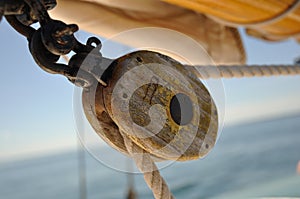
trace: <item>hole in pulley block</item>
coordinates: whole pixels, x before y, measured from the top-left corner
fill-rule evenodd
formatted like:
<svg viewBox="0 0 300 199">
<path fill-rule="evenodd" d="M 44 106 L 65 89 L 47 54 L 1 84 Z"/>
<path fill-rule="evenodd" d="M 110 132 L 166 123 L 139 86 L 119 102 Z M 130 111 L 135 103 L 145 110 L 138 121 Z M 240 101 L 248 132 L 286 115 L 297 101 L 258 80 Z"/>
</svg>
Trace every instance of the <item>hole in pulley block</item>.
<svg viewBox="0 0 300 199">
<path fill-rule="evenodd" d="M 191 100 L 190 97 L 182 93 L 180 93 L 175 95 L 174 95 L 170 103 L 170 110 L 171 116 L 175 123 L 176 123 L 179 125 L 186 125 L 190 123 L 193 117 L 193 105 Z"/>
</svg>

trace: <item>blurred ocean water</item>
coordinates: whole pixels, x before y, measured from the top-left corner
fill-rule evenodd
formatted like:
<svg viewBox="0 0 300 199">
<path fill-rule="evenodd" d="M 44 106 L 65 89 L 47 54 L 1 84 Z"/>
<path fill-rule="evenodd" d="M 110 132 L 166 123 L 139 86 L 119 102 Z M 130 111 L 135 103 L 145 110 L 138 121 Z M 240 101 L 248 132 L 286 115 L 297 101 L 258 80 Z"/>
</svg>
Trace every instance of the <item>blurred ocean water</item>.
<svg viewBox="0 0 300 199">
<path fill-rule="evenodd" d="M 220 198 L 248 198 L 271 197 L 300 197 L 300 176 L 296 172 L 297 165 L 300 160 L 300 116 L 294 116 L 274 120 L 229 127 L 225 127 L 216 146 L 210 154 L 203 159 L 184 163 L 176 163 L 166 168 L 161 171 L 176 198 L 181 199 Z M 79 187 L 78 158 L 76 150 L 64 153 L 32 159 L 9 162 L 0 162 L 0 199 L 79 199 Z M 127 184 L 126 174 L 109 168 L 103 165 L 86 153 L 86 174 L 88 199 L 117 199 L 126 198 Z M 142 175 L 135 175 L 135 188 L 138 194 L 138 198 L 149 199 L 154 197 L 144 182 Z M 109 153 L 105 146 L 102 153 Z"/>
</svg>

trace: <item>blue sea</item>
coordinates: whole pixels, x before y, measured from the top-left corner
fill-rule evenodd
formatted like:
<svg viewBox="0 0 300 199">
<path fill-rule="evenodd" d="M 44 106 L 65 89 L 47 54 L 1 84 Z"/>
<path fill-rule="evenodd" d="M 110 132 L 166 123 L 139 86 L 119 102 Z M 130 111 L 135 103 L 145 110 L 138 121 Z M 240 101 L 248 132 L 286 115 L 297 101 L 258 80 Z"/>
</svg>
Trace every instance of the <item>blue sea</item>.
<svg viewBox="0 0 300 199">
<path fill-rule="evenodd" d="M 300 197 L 300 176 L 296 171 L 297 165 L 300 160 L 300 116 L 291 116 L 273 120 L 235 126 L 225 127 L 213 151 L 206 157 L 199 160 L 183 163 L 175 163 L 161 171 L 176 198 L 183 199 L 228 198 L 232 199 L 237 198 L 286 197 Z M 71 151 L 49 156 L 11 162 L 0 163 L 0 199 L 80 199 L 79 177 L 83 174 L 79 172 L 77 151 Z M 86 152 L 86 195 L 88 199 L 125 199 L 127 192 L 127 174 L 107 167 L 100 163 Z M 144 182 L 142 175 L 135 174 L 134 178 L 135 190 L 139 198 L 146 199 L 154 198 Z M 107 148 L 103 147 L 103 153 L 107 153 Z"/>
</svg>

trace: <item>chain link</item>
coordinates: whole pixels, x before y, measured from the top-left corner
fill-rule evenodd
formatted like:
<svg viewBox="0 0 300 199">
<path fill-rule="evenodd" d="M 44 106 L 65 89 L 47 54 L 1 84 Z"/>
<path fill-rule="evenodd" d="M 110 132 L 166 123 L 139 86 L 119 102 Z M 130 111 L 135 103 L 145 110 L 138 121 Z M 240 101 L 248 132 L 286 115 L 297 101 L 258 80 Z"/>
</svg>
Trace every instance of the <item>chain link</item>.
<svg viewBox="0 0 300 199">
<path fill-rule="evenodd" d="M 101 46 L 100 40 L 94 37 L 89 38 L 85 44 L 80 43 L 75 37 L 74 33 L 79 30 L 77 24 L 66 24 L 58 20 L 54 20 L 49 16 L 48 11 L 56 6 L 56 0 L 2 0 L 0 3 L 0 21 L 3 15 L 4 15 L 11 26 L 18 32 L 27 38 L 30 51 L 36 63 L 45 71 L 54 74 L 60 74 L 68 78 L 74 84 L 81 87 L 88 88 L 93 84 L 98 82 L 105 86 L 107 79 L 104 72 L 112 61 L 106 58 L 103 58 L 100 52 Z M 263 66 L 249 67 L 241 65 L 242 66 L 218 66 L 216 72 L 213 67 L 197 66 L 202 73 L 199 77 L 203 79 L 210 78 L 226 78 L 252 76 L 265 76 L 276 75 L 299 74 L 299 65 L 287 67 L 279 66 Z M 60 57 L 70 53 L 71 51 L 75 53 L 67 64 L 57 63 Z M 92 62 L 93 67 L 81 67 L 84 61 L 88 55 L 97 61 Z M 40 28 L 34 29 L 31 25 L 39 21 Z M 295 61 L 295 65 L 300 63 L 300 58 Z M 290 72 L 285 73 L 287 70 Z M 264 73 L 261 72 L 263 69 Z"/>
<path fill-rule="evenodd" d="M 102 56 L 100 52 L 101 44 L 100 40 L 94 37 L 89 38 L 86 44 L 82 44 L 75 38 L 74 33 L 79 30 L 77 24 L 70 24 L 68 25 L 58 20 L 54 20 L 49 16 L 48 11 L 56 6 L 56 0 L 5 0 L 0 2 L 0 19 L 4 15 L 10 25 L 18 32 L 27 38 L 29 45 L 29 49 L 36 63 L 45 71 L 54 74 L 60 74 L 68 78 L 73 83 L 78 86 L 86 88 L 90 87 L 93 83 L 98 82 L 104 85 L 106 85 L 98 75 L 92 71 L 94 70 L 86 71 L 80 66 L 89 53 L 97 47 L 97 52 L 93 52 L 95 57 L 101 62 Z M 69 54 L 71 51 L 75 53 L 67 64 L 58 63 L 60 56 Z M 34 29 L 31 25 L 39 21 L 40 28 Z"/>
</svg>

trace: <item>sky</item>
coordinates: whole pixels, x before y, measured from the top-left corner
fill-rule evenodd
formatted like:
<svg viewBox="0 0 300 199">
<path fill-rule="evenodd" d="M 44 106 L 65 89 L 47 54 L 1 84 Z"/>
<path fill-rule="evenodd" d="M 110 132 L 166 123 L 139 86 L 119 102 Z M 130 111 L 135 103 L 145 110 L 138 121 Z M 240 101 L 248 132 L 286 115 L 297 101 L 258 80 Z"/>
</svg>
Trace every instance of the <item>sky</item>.
<svg viewBox="0 0 300 199">
<path fill-rule="evenodd" d="M 3 20 L 0 24 L 0 58 L 1 62 L 0 85 L 1 94 L 0 103 L 0 162 L 50 153 L 77 147 L 77 141 L 74 118 L 73 101 L 73 96 L 74 86 L 65 78 L 61 76 L 48 74 L 40 69 L 34 62 L 29 52 L 27 42 L 25 38 L 17 33 Z M 255 121 L 292 114 L 300 114 L 300 76 L 292 77 L 279 77 L 257 78 L 237 79 L 223 80 L 225 91 L 225 126 L 246 122 Z M 248 58 L 248 64 L 292 64 L 295 58 L 300 56 L 300 45 L 294 41 L 290 40 L 283 42 L 271 43 L 258 40 L 247 36 L 242 31 L 242 35 Z M 89 34 L 80 31 L 80 38 L 84 40 L 88 38 Z"/>
</svg>

